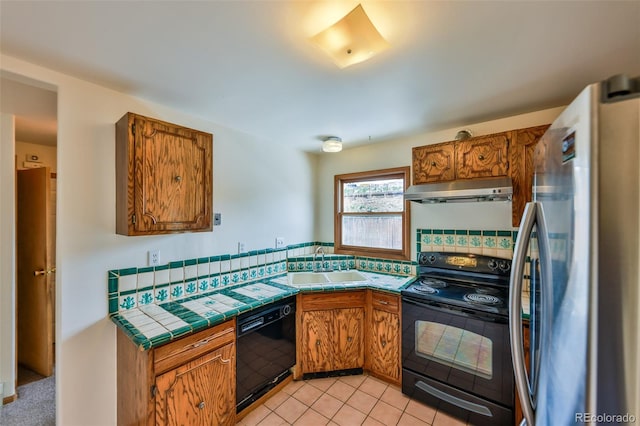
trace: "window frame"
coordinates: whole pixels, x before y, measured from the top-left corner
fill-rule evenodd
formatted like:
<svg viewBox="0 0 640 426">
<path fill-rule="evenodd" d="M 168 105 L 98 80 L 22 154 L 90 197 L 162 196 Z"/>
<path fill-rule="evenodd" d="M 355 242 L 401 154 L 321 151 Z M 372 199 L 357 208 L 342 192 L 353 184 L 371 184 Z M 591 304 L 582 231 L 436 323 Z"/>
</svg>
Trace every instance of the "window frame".
<svg viewBox="0 0 640 426">
<path fill-rule="evenodd" d="M 342 212 L 343 204 L 342 188 L 344 183 L 373 181 L 387 179 L 404 179 L 404 191 L 410 186 L 410 166 L 335 175 L 334 178 L 334 252 L 338 254 L 346 254 L 358 256 L 383 258 L 401 260 L 411 260 L 410 243 L 410 202 L 405 200 L 403 209 L 401 213 L 402 221 L 402 249 L 391 249 L 346 245 L 342 245 L 342 219 L 344 215 L 359 215 L 382 216 L 399 213 L 394 212 L 370 213 L 365 212 L 347 213 Z"/>
</svg>

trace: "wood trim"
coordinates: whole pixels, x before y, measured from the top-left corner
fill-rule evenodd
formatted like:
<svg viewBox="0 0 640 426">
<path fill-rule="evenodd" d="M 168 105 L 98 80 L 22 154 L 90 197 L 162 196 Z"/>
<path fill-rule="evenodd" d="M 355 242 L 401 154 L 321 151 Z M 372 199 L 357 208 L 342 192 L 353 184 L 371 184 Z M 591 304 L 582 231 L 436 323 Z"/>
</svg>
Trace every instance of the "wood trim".
<svg viewBox="0 0 640 426">
<path fill-rule="evenodd" d="M 410 186 L 411 170 L 410 166 L 401 167 L 337 175 L 334 176 L 334 253 L 371 257 L 381 257 L 398 260 L 411 260 L 411 251 L 410 247 L 411 239 L 410 235 L 411 225 L 411 205 L 409 201 L 404 201 L 404 208 L 403 212 L 395 212 L 392 214 L 397 214 L 401 213 L 403 226 L 403 246 L 401 250 L 383 249 L 341 245 L 342 237 L 341 239 L 342 197 L 341 184 L 345 182 L 358 182 L 378 180 L 385 177 L 395 177 L 404 179 L 404 188 L 405 190 Z"/>
<path fill-rule="evenodd" d="M 236 422 L 239 422 L 245 417 L 262 404 L 281 390 L 287 385 L 293 381 L 293 377 L 289 376 L 276 386 L 243 410 L 240 413 L 236 414 Z"/>
<path fill-rule="evenodd" d="M 17 400 L 17 394 L 14 393 L 13 395 L 9 396 L 3 398 L 3 405 L 11 403 Z"/>
</svg>

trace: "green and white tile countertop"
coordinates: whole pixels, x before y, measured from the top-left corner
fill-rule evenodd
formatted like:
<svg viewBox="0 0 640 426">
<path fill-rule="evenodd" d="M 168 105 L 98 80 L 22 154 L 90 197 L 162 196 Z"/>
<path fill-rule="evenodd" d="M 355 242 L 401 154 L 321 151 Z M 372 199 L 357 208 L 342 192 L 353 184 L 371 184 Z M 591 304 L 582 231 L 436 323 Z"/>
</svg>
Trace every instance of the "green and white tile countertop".
<svg viewBox="0 0 640 426">
<path fill-rule="evenodd" d="M 264 280 L 228 287 L 215 291 L 164 303 L 152 303 L 111 314 L 111 320 L 130 337 L 134 343 L 142 350 L 161 345 L 175 339 L 210 327 L 243 313 L 301 292 L 332 291 L 360 289 L 375 289 L 398 293 L 405 286 L 414 280 L 415 276 L 397 276 L 359 271 L 358 272 L 367 279 L 363 281 L 337 282 L 308 285 L 289 285 L 287 274 Z"/>
</svg>

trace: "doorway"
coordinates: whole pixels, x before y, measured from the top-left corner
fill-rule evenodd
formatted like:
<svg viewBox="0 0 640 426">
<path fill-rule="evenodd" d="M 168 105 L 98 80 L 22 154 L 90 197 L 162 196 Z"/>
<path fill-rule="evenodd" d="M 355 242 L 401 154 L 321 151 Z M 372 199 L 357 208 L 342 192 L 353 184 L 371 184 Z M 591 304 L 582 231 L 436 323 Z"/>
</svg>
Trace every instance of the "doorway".
<svg viewBox="0 0 640 426">
<path fill-rule="evenodd" d="M 4 133 L 2 141 L 6 155 L 1 158 L 2 167 L 10 167 L 14 172 L 12 182 L 2 181 L 3 204 L 13 206 L 12 222 L 13 231 L 2 234 L 2 245 L 14 247 L 6 251 L 14 260 L 3 264 L 2 276 L 6 283 L 0 286 L 0 298 L 7 301 L 3 306 L 2 321 L 11 326 L 3 327 L 1 343 L 6 348 L 0 361 L 4 370 L 4 392 L 2 402 L 6 404 L 4 414 L 12 406 L 17 409 L 22 395 L 29 394 L 20 387 L 55 381 L 56 302 L 55 255 L 56 242 L 57 122 L 57 92 L 53 86 L 3 71 L 1 77 L 1 111 L 4 123 L 11 124 L 11 132 Z M 45 399 L 51 406 L 49 411 L 55 411 L 55 386 L 48 386 Z M 42 260 L 25 262 L 25 255 Z M 2 211 L 8 216 L 9 207 Z M 29 415 L 29 406 L 24 414 Z M 12 121 L 5 121 L 6 116 Z"/>
</svg>

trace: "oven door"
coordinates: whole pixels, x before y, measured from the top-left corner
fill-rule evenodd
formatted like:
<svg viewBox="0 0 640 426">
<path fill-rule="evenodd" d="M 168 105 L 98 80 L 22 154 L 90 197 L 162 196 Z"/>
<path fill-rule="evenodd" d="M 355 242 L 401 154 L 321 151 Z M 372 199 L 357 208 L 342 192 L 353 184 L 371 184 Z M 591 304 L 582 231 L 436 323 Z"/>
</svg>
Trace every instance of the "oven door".
<svg viewBox="0 0 640 426">
<path fill-rule="evenodd" d="M 463 309 L 413 299 L 405 296 L 402 303 L 403 328 L 402 347 L 403 368 L 418 376 L 431 379 L 461 391 L 501 405 L 510 409 L 514 406 L 514 383 L 510 347 L 508 319 L 493 315 L 473 312 Z"/>
</svg>

